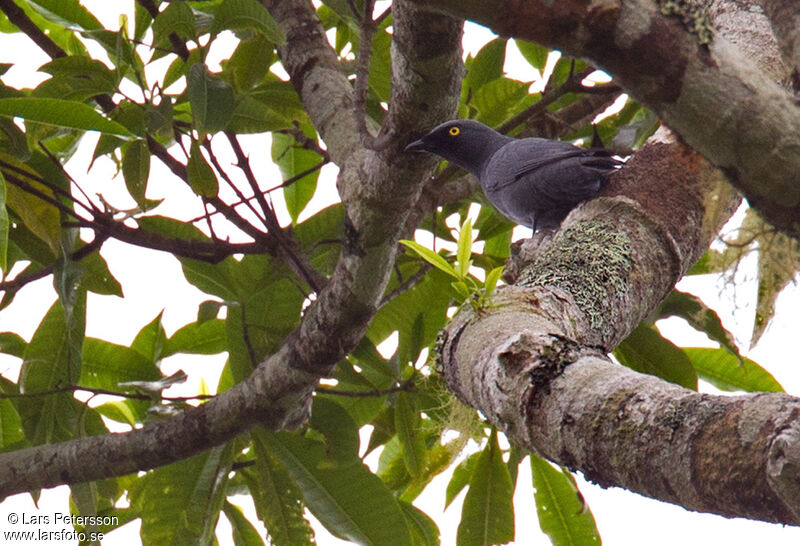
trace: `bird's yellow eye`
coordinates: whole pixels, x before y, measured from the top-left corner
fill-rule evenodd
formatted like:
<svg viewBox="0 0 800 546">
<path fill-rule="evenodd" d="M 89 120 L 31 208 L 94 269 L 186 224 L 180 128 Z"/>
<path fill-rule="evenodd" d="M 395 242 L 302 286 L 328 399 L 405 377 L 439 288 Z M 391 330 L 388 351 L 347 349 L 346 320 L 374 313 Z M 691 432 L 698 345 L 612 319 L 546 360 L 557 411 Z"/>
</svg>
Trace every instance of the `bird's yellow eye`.
<svg viewBox="0 0 800 546">
<path fill-rule="evenodd" d="M 450 128 L 448 132 L 451 136 L 457 136 L 460 132 L 460 128 L 456 126 L 454 126 Z"/>
</svg>

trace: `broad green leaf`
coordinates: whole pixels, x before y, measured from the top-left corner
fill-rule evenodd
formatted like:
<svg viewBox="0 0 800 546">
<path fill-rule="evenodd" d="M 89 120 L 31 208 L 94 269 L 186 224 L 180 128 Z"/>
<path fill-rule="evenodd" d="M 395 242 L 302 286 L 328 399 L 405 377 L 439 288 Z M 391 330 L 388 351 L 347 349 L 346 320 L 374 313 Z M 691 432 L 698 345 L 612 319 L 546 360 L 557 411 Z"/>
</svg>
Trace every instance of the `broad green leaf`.
<svg viewBox="0 0 800 546">
<path fill-rule="evenodd" d="M 452 278 L 435 269 L 430 269 L 418 284 L 397 296 L 381 307 L 369 326 L 368 335 L 370 340 L 377 345 L 394 331 L 399 331 L 400 339 L 404 341 L 403 357 L 416 360 L 417 349 L 427 346 L 434 342 L 438 332 L 444 325 L 447 319 L 447 310 L 452 298 L 450 284 Z M 419 268 L 414 264 L 408 264 L 412 267 L 403 274 L 414 274 Z M 422 337 L 414 329 L 421 326 Z M 418 340 L 405 346 L 405 340 Z M 392 290 L 394 285 L 390 285 L 388 291 Z"/>
<path fill-rule="evenodd" d="M 8 272 L 7 262 L 10 222 L 6 205 L 6 182 L 1 171 L 0 173 L 0 270 L 3 274 L 3 279 Z"/>
<path fill-rule="evenodd" d="M 486 546 L 494 544 L 504 544 L 514 539 L 513 488 L 507 466 L 503 460 L 501 451 L 497 441 L 497 432 L 493 431 L 485 447 L 479 455 L 469 482 L 469 488 L 465 497 L 457 533 L 457 546 Z"/>
<path fill-rule="evenodd" d="M 411 540 L 407 524 L 398 502 L 380 479 L 376 476 L 358 459 L 349 463 L 323 464 L 324 447 L 322 443 L 290 433 L 265 433 L 267 447 L 283 463 L 302 492 L 308 508 L 332 534 L 340 538 L 361 544 L 400 545 L 407 546 Z"/>
<path fill-rule="evenodd" d="M 506 50 L 507 40 L 503 38 L 497 38 L 487 43 L 476 55 L 475 58 L 468 62 L 468 72 L 462 84 L 462 94 L 461 103 L 467 102 L 468 97 L 472 96 L 478 89 L 488 82 L 500 78 L 503 74 L 503 68 Z"/>
<path fill-rule="evenodd" d="M 10 183 L 6 183 L 6 206 L 10 209 L 21 219 L 25 229 L 47 244 L 53 256 L 60 254 L 61 240 L 61 218 L 58 209 L 50 203 Z M 36 190 L 51 198 L 53 192 L 41 184 L 32 180 L 25 181 Z M 0 154 L 0 159 L 9 162 L 18 168 L 22 166 L 34 176 L 39 176 L 35 172 L 7 156 Z M 46 259 L 44 263 L 50 263 L 53 259 Z M 21 230 L 13 230 L 18 234 Z"/>
<path fill-rule="evenodd" d="M 476 119 L 488 125 L 493 126 L 499 125 L 517 110 L 521 100 L 528 96 L 529 83 L 501 77 L 486 83 L 474 92 L 471 104 L 478 110 Z"/>
<path fill-rule="evenodd" d="M 328 446 L 327 452 L 329 456 L 342 461 L 351 461 L 357 459 L 359 446 L 359 435 L 358 428 L 353 420 L 343 407 L 327 398 L 315 397 L 312 408 L 310 423 L 313 429 L 324 435 Z"/>
<path fill-rule="evenodd" d="M 29 98 L 25 97 L 0 99 L 0 116 L 15 117 L 64 128 L 99 132 L 123 138 L 135 138 L 134 134 L 118 123 L 104 117 L 89 106 L 79 102 L 50 98 Z"/>
<path fill-rule="evenodd" d="M 238 90 L 250 90 L 264 79 L 270 66 L 274 61 L 274 45 L 260 33 L 255 33 L 252 37 L 240 41 L 236 49 L 228 60 L 222 62 L 223 73 L 232 74 L 235 85 Z"/>
<path fill-rule="evenodd" d="M 203 322 L 190 323 L 180 328 L 166 341 L 163 351 L 163 357 L 178 353 L 197 354 L 216 354 L 226 350 L 226 337 L 224 320 L 214 319 Z"/>
<path fill-rule="evenodd" d="M 485 281 L 485 297 L 489 297 L 493 293 L 502 274 L 504 270 L 504 267 L 498 267 L 493 269 L 487 273 Z"/>
<path fill-rule="evenodd" d="M 12 119 L 0 117 L 0 144 L 5 151 L 17 160 L 24 162 L 30 159 L 31 155 L 31 151 L 28 145 L 25 133 L 14 123 Z"/>
<path fill-rule="evenodd" d="M 412 505 L 411 503 L 401 501 L 400 506 L 407 520 L 412 537 L 412 546 L 440 546 L 440 534 L 439 529 L 435 522 L 426 514 Z"/>
<path fill-rule="evenodd" d="M 150 167 L 150 153 L 147 144 L 144 140 L 136 140 L 123 147 L 123 151 L 122 170 L 127 190 L 141 208 L 146 208 L 146 200 L 145 196 L 149 177 Z"/>
<path fill-rule="evenodd" d="M 232 460 L 232 444 L 226 444 L 190 458 L 156 469 L 143 478 L 141 489 L 131 493 L 131 503 L 141 514 L 141 537 L 144 544 L 197 545 L 214 543 L 214 531 L 225 497 L 225 491 Z"/>
<path fill-rule="evenodd" d="M 549 536 L 553 546 L 582 546 L 602 543 L 592 514 L 568 471 L 562 471 L 553 467 L 549 462 L 535 455 L 530 455 L 533 484 L 539 522 L 542 531 Z"/>
<path fill-rule="evenodd" d="M 119 80 L 118 74 L 108 68 L 101 61 L 81 56 L 69 56 L 54 59 L 39 68 L 39 71 L 53 75 L 53 80 L 62 79 L 74 83 L 83 82 L 82 88 L 100 94 L 112 94 L 116 91 Z M 63 96 L 58 98 L 68 98 Z"/>
<path fill-rule="evenodd" d="M 265 525 L 272 545 L 279 546 L 300 546 L 306 544 L 313 544 L 314 531 L 304 515 L 304 506 L 301 493 L 284 466 L 276 459 L 268 445 L 269 440 L 261 428 L 255 428 L 250 433 L 256 458 L 253 469 L 244 469 L 242 473 L 251 495 L 259 518 Z"/>
<path fill-rule="evenodd" d="M 519 39 L 515 39 L 515 43 L 520 52 L 523 56 L 532 66 L 540 71 L 540 73 L 543 72 L 547 62 L 550 51 L 548 48 L 535 43 L 526 41 Z"/>
<path fill-rule="evenodd" d="M 470 479 L 473 474 L 480 452 L 470 455 L 463 461 L 455 467 L 453 473 L 445 491 L 445 502 L 444 507 L 447 508 L 455 498 L 469 483 Z"/>
<path fill-rule="evenodd" d="M 7 399 L 0 399 L 0 453 L 25 446 L 25 437 L 20 416 L 11 400 Z M 0 386 L 0 393 L 4 392 L 1 384 Z"/>
<path fill-rule="evenodd" d="M 467 277 L 472 262 L 470 259 L 472 252 L 472 241 L 473 237 L 471 220 L 467 218 L 462 225 L 459 232 L 459 236 L 457 248 L 457 261 L 459 278 L 463 279 Z"/>
<path fill-rule="evenodd" d="M 440 255 L 427 248 L 420 244 L 410 240 L 400 240 L 400 242 L 408 247 L 415 252 L 426 261 L 435 267 L 457 279 L 460 278 L 455 268 Z"/>
<path fill-rule="evenodd" d="M 231 119 L 235 107 L 234 92 L 230 84 L 210 73 L 203 63 L 196 63 L 189 68 L 187 79 L 187 93 L 192 110 L 193 118 L 198 129 L 205 133 L 213 133 L 224 129 Z"/>
<path fill-rule="evenodd" d="M 11 332 L 2 332 L 0 335 L 0 353 L 11 355 L 15 356 L 19 358 L 23 358 L 25 349 L 27 345 L 27 343 L 22 337 L 15 333 Z"/>
<path fill-rule="evenodd" d="M 685 353 L 678 347 L 663 337 L 654 326 L 642 323 L 624 340 L 620 343 L 613 353 L 616 358 L 624 365 L 639 372 L 657 376 L 669 381 L 693 390 L 697 390 L 697 375 L 691 363 Z"/>
<path fill-rule="evenodd" d="M 396 397 L 394 414 L 395 420 L 395 428 L 402 447 L 403 458 L 410 477 L 418 477 L 423 471 L 425 463 L 425 446 L 421 432 L 421 421 L 420 416 L 414 405 L 414 401 L 411 394 L 404 392 L 399 392 Z"/>
<path fill-rule="evenodd" d="M 87 290 L 102 295 L 115 295 L 123 298 L 123 293 L 121 285 L 111 273 L 105 260 L 99 252 L 94 252 L 80 261 L 84 267 L 82 282 L 82 286 Z"/>
<path fill-rule="evenodd" d="M 272 138 L 272 159 L 279 167 L 284 181 L 295 178 L 319 165 L 321 158 L 315 153 L 300 147 L 293 137 L 280 133 L 273 133 Z M 320 170 L 316 169 L 283 189 L 286 204 L 293 223 L 296 223 L 300 214 L 314 195 Z"/>
<path fill-rule="evenodd" d="M 237 100 L 228 128 L 238 134 L 245 134 L 269 132 L 292 127 L 292 120 L 282 115 L 272 108 L 252 96 L 241 96 Z M 292 138 L 281 133 L 275 133 L 272 138 L 281 137 L 290 139 Z M 316 159 L 316 163 L 320 162 L 320 157 L 304 149 Z"/>
<path fill-rule="evenodd" d="M 88 30 L 98 30 L 103 28 L 100 22 L 84 7 L 80 4 L 78 0 L 29 0 L 29 4 L 40 14 L 47 19 L 60 25 L 69 28 Z"/>
<path fill-rule="evenodd" d="M 694 328 L 705 333 L 713 340 L 732 353 L 738 359 L 742 358 L 732 334 L 725 329 L 717 313 L 706 305 L 700 298 L 691 294 L 673 290 L 659 306 L 658 313 L 659 317 L 677 316 L 684 319 Z"/>
<path fill-rule="evenodd" d="M 185 41 L 195 39 L 196 30 L 195 25 L 195 17 L 190 6 L 182 2 L 170 2 L 166 8 L 158 14 L 153 23 L 154 45 L 170 46 L 169 35 L 174 34 Z"/>
<path fill-rule="evenodd" d="M 233 542 L 235 546 L 263 546 L 264 543 L 259 533 L 250 521 L 243 514 L 242 509 L 226 500 L 223 505 L 223 511 L 231 526 Z"/>
<path fill-rule="evenodd" d="M 85 291 L 73 304 L 72 318 L 69 323 L 61 301 L 56 301 L 50 308 L 25 349 L 20 376 L 20 390 L 24 393 L 48 392 L 62 385 L 75 384 L 80 377 L 81 369 L 74 362 L 80 362 L 80 340 L 76 338 L 82 329 L 85 313 Z M 44 396 L 21 399 L 18 406 L 22 417 L 26 436 L 33 445 L 69 439 L 75 434 L 78 416 L 75 411 L 75 404 L 81 405 L 68 392 Z M 72 325 L 73 334 L 68 336 L 68 324 Z"/>
<path fill-rule="evenodd" d="M 140 380 L 157 380 L 163 377 L 155 363 L 131 348 L 98 339 L 88 337 L 83 341 L 80 384 L 84 386 L 112 390 L 119 390 L 119 383 Z"/>
<path fill-rule="evenodd" d="M 264 6 L 255 0 L 223 0 L 215 14 L 212 33 L 216 34 L 225 29 L 232 30 L 247 28 L 251 28 L 260 32 L 271 42 L 278 45 L 285 45 L 285 39 L 282 32 L 270 14 Z"/>
<path fill-rule="evenodd" d="M 198 305 L 197 322 L 199 323 L 203 323 L 217 318 L 222 307 L 224 307 L 224 303 L 213 300 L 207 300 Z"/>
<path fill-rule="evenodd" d="M 378 30 L 374 36 L 372 44 L 372 54 L 370 60 L 369 85 L 370 90 L 376 95 L 379 101 L 386 102 L 390 101 L 391 87 L 391 56 L 390 52 L 391 34 L 384 30 Z"/>
<path fill-rule="evenodd" d="M 216 197 L 219 191 L 219 187 L 216 175 L 213 170 L 204 157 L 197 141 L 193 140 L 191 144 L 190 155 L 187 165 L 187 175 L 189 184 L 194 192 L 199 196 L 211 198 Z"/>
<path fill-rule="evenodd" d="M 724 349 L 702 348 L 682 348 L 685 352 L 701 379 L 705 380 L 721 390 L 728 391 L 767 392 L 783 392 L 783 388 L 771 374 L 755 362 L 747 358 L 740 360 Z"/>
<path fill-rule="evenodd" d="M 162 323 L 163 310 L 149 323 L 142 328 L 131 343 L 130 348 L 138 353 L 155 365 L 162 359 L 163 347 L 166 341 L 166 335 Z"/>
</svg>

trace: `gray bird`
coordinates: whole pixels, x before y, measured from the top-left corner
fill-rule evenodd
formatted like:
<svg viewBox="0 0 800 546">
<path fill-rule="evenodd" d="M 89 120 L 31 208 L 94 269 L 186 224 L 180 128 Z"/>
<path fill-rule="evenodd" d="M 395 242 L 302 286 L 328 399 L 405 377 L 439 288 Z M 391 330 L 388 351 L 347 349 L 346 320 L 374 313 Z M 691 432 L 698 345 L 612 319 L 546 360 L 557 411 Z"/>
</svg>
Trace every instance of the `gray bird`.
<svg viewBox="0 0 800 546">
<path fill-rule="evenodd" d="M 482 189 L 489 200 L 504 216 L 517 223 L 534 229 L 555 229 L 572 209 L 579 203 L 595 196 L 604 184 L 608 176 L 621 166 L 621 162 L 602 149 L 584 149 L 565 142 L 540 138 L 515 139 L 502 134 L 475 120 L 458 119 L 443 123 L 406 147 L 404 151 L 424 151 L 436 154 L 466 170 L 478 178 Z"/>
</svg>

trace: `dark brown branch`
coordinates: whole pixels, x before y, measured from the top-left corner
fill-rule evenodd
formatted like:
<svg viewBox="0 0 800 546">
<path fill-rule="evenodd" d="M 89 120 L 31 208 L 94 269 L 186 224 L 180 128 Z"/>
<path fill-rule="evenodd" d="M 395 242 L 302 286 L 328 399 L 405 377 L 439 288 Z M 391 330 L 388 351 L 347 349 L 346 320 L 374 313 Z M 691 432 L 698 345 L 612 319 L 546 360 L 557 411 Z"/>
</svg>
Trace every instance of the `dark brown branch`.
<svg viewBox="0 0 800 546">
<path fill-rule="evenodd" d="M 77 385 L 67 385 L 44 391 L 36 392 L 14 393 L 4 393 L 0 392 L 0 399 L 20 399 L 49 396 L 66 393 L 79 391 L 88 392 L 94 395 L 109 395 L 133 400 L 152 401 L 184 402 L 200 400 L 208 400 L 213 398 L 217 395 L 199 395 L 184 397 L 153 396 L 141 393 L 129 393 L 98 388 L 94 388 Z"/>
<path fill-rule="evenodd" d="M 43 32 L 25 13 L 13 0 L 0 0 L 0 9 L 8 17 L 9 21 L 13 24 L 29 37 L 33 42 L 49 56 L 54 59 L 67 56 L 67 53 Z"/>
<path fill-rule="evenodd" d="M 179 56 L 182 60 L 186 61 L 189 57 L 190 53 L 185 44 L 178 35 L 174 33 L 170 33 L 169 38 L 174 49 L 173 52 Z M 159 14 L 158 8 L 152 0 L 136 0 L 147 12 L 154 20 Z"/>
<path fill-rule="evenodd" d="M 380 397 L 399 392 L 408 392 L 413 390 L 414 386 L 413 381 L 408 380 L 386 389 L 380 389 L 369 391 L 348 391 L 319 386 L 315 391 L 319 394 L 323 394 L 354 398 Z"/>
</svg>

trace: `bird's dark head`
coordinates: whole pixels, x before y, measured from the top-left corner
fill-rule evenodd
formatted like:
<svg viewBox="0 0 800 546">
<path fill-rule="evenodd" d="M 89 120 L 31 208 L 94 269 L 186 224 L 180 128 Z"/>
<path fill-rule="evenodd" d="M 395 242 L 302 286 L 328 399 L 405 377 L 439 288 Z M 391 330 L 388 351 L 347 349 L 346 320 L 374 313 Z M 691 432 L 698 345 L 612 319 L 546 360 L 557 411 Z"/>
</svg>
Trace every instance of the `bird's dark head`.
<svg viewBox="0 0 800 546">
<path fill-rule="evenodd" d="M 472 120 L 459 119 L 446 122 L 436 127 L 421 138 L 412 142 L 404 150 L 408 152 L 419 152 L 423 151 L 433 153 L 461 167 L 479 177 L 485 161 L 489 159 L 495 151 L 511 139 L 495 131 L 482 123 Z"/>
</svg>

